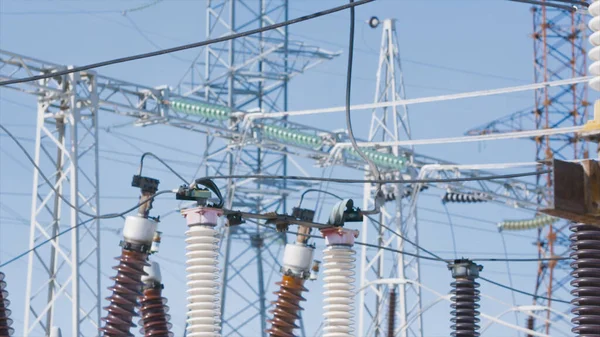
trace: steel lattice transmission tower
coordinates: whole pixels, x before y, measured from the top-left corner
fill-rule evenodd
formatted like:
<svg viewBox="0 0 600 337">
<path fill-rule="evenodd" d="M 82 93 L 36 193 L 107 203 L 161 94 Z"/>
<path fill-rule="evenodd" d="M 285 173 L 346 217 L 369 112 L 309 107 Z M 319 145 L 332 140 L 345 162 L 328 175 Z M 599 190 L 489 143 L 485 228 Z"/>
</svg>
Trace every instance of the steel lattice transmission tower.
<svg viewBox="0 0 600 337">
<path fill-rule="evenodd" d="M 585 76 L 587 70 L 586 59 L 587 33 L 586 16 L 576 12 L 542 6 L 531 7 L 533 16 L 534 70 L 535 83 Z M 585 124 L 588 114 L 587 84 L 574 84 L 569 86 L 552 88 L 546 87 L 535 91 L 535 105 L 530 109 L 523 110 L 467 132 L 470 134 L 497 133 L 516 131 L 535 128 L 541 129 L 565 127 Z M 554 158 L 564 160 L 581 159 L 588 158 L 588 143 L 572 134 L 535 137 L 535 161 L 550 161 Z M 567 262 L 559 263 L 551 262 L 539 262 L 534 294 L 552 298 L 570 298 L 568 284 L 571 279 L 569 266 Z M 568 225 L 562 221 L 551 226 L 547 226 L 538 230 L 537 248 L 540 257 L 549 257 L 567 254 L 569 250 Z M 551 322 L 537 323 L 531 315 L 527 321 L 528 328 L 550 333 Z M 551 204 L 553 199 L 549 187 L 544 194 L 539 194 L 538 201 L 540 207 Z M 538 186 L 552 187 L 552 182 L 550 174 L 540 174 L 537 178 Z M 535 304 L 552 308 L 553 302 L 538 297 L 533 300 Z M 562 316 L 554 315 L 547 311 L 547 319 L 554 321 L 564 320 Z"/>
<path fill-rule="evenodd" d="M 415 247 L 408 244 L 400 237 L 379 224 L 382 223 L 413 242 L 418 243 L 418 236 L 415 213 L 409 211 L 411 187 L 403 184 L 386 186 L 387 202 L 378 215 L 364 219 L 361 234 L 361 241 L 379 245 L 381 249 L 369 249 L 362 247 L 361 255 L 360 288 L 364 289 L 359 296 L 359 319 L 357 335 L 364 336 L 380 336 L 386 334 L 386 322 L 389 294 L 393 288 L 376 282 L 383 279 L 403 279 L 397 287 L 398 302 L 396 315 L 398 323 L 395 336 L 422 336 L 421 299 L 419 260 L 402 254 L 392 254 L 384 249 L 389 248 L 417 253 Z M 405 95 L 398 43 L 394 20 L 387 19 L 382 22 L 383 29 L 375 95 L 375 103 L 404 99 Z M 394 106 L 389 108 L 373 109 L 368 141 L 395 141 L 411 138 L 408 110 L 406 106 Z M 381 172 L 386 178 L 401 179 L 407 176 L 407 169 L 412 161 L 411 152 L 399 147 L 389 147 L 386 152 L 400 159 L 401 164 Z M 366 183 L 364 209 L 374 209 L 377 186 Z M 370 23 L 372 27 L 377 26 L 377 19 L 373 18 Z"/>
<path fill-rule="evenodd" d="M 339 55 L 289 39 L 288 26 L 274 30 L 206 47 L 197 59 L 204 58 L 204 62 L 193 64 L 189 72 L 188 80 L 180 90 L 185 97 L 199 96 L 208 102 L 229 106 L 234 111 L 260 111 L 264 113 L 286 111 L 288 107 L 288 80 L 322 62 Z M 241 226 L 225 230 L 225 238 L 221 251 L 223 256 L 222 331 L 223 335 L 265 335 L 267 315 L 270 305 L 267 300 L 275 289 L 273 283 L 280 268 L 278 257 L 285 241 L 285 235 L 261 228 L 258 224 L 249 223 Z M 236 137 L 232 137 L 228 143 L 219 142 L 213 135 L 207 134 L 204 164 L 206 175 L 243 174 L 257 174 L 286 175 L 288 168 L 287 156 L 283 154 L 281 146 L 261 141 L 255 143 L 247 132 L 254 132 L 252 128 L 247 128 Z M 265 26 L 288 19 L 288 0 L 209 0 L 207 6 L 207 38 L 215 38 L 223 35 Z M 228 207 L 244 208 L 252 212 L 287 212 L 287 195 L 308 185 L 290 183 L 280 180 L 230 180 L 227 186 Z M 241 121 L 234 118 L 222 122 L 224 129 L 242 130 Z M 289 127 L 285 119 L 271 121 L 279 127 Z"/>
<path fill-rule="evenodd" d="M 86 72 L 54 77 L 39 83 L 38 103 L 35 153 L 35 161 L 40 170 L 34 170 L 31 216 L 31 228 L 29 245 L 32 249 L 40 242 L 51 238 L 68 227 L 73 228 L 69 234 L 53 239 L 50 244 L 29 253 L 28 272 L 25 305 L 24 336 L 49 336 L 56 315 L 71 315 L 71 336 L 98 336 L 98 324 L 101 312 L 100 301 L 100 240 L 98 220 L 89 220 L 80 211 L 95 215 L 99 215 L 98 126 L 98 94 L 94 72 Z M 28 71 L 47 72 L 57 69 L 28 69 Z M 48 178 L 53 190 L 42 175 Z M 63 201 L 54 190 L 64 196 Z M 85 225 L 75 227 L 85 221 Z"/>
</svg>

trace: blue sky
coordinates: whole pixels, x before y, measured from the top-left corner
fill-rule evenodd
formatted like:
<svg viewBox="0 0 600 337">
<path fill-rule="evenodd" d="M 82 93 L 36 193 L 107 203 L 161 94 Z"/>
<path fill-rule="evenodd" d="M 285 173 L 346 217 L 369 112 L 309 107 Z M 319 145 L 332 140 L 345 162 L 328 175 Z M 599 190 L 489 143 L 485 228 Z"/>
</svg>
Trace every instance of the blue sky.
<svg viewBox="0 0 600 337">
<path fill-rule="evenodd" d="M 379 0 L 357 9 L 352 103 L 367 103 L 373 100 L 381 30 L 369 28 L 365 21 L 371 16 L 396 18 L 407 94 L 410 98 L 526 84 L 533 82 L 532 20 L 528 5 L 499 1 L 454 0 L 448 1 Z M 78 65 L 203 40 L 206 1 L 164 1 L 146 9 L 123 16 L 120 11 L 148 3 L 141 1 L 4 1 L 0 2 L 0 48 L 55 63 Z M 191 177 L 203 152 L 203 137 L 163 126 L 142 129 L 128 127 L 100 134 L 102 213 L 120 210 L 137 202 L 137 191 L 129 186 L 142 151 L 152 151 L 163 157 L 187 177 Z M 290 86 L 290 110 L 341 106 L 344 101 L 348 13 L 336 14 L 290 27 L 292 37 L 333 51 L 342 50 L 342 56 L 293 79 Z M 533 93 L 524 93 L 409 106 L 414 139 L 461 136 L 467 129 L 533 105 Z M 27 249 L 28 245 L 29 222 L 32 167 L 8 138 L 1 136 L 0 145 L 0 261 L 4 261 Z M 495 223 L 507 219 L 529 218 L 533 215 L 522 210 L 485 204 L 448 206 L 455 232 L 459 256 L 504 257 L 503 240 L 495 228 Z M 161 229 L 166 235 L 160 252 L 166 295 L 169 299 L 175 336 L 182 335 L 185 319 L 185 279 L 183 237 L 186 222 L 177 215 L 172 215 L 161 222 Z M 534 160 L 534 144 L 526 140 L 422 146 L 415 149 L 420 153 L 459 163 L 525 162 Z M 176 85 L 198 51 L 186 51 L 173 56 L 163 56 L 98 69 L 101 74 L 151 86 Z M 443 191 L 433 189 L 424 195 L 420 204 L 420 243 L 448 258 L 454 255 L 448 218 L 440 202 Z M 36 101 L 32 96 L 0 88 L 0 121 L 19 137 L 35 138 Z M 26 258 L 5 267 L 18 337 L 22 327 L 26 272 Z M 312 335 L 321 322 L 321 280 L 308 285 L 305 319 L 306 333 Z M 446 336 L 449 332 L 449 304 L 442 302 L 425 314 L 426 336 Z M 422 262 L 422 282 L 442 294 L 449 290 L 450 275 L 443 264 Z M 536 256 L 533 231 L 505 235 L 507 253 L 515 257 Z M 512 263 L 510 269 L 514 286 L 527 291 L 533 291 L 536 263 Z M 113 257 L 119 254 L 119 237 L 107 230 L 102 232 L 102 273 L 112 275 Z M 291 0 L 290 18 L 344 3 L 338 0 Z M 327 125 L 332 130 L 345 128 L 343 113 L 293 118 L 303 124 Z M 508 285 L 507 266 L 503 263 L 487 263 L 482 275 Z M 179 182 L 154 163 L 148 163 L 147 172 L 160 178 L 162 188 L 178 187 Z M 513 301 L 510 292 L 488 284 L 482 284 L 482 292 L 507 304 Z M 353 114 L 356 135 L 366 137 L 370 114 L 364 110 Z M 494 316 L 508 309 L 505 305 L 484 297 L 481 311 Z M 178 204 L 171 198 L 162 198 L 155 203 L 156 213 L 163 214 Z M 102 113 L 99 125 L 104 128 L 128 121 L 124 118 Z M 340 186 L 335 191 L 361 200 L 362 186 Z M 488 336 L 517 335 L 497 325 L 489 330 Z M 297 159 L 312 175 L 322 174 L 309 160 Z M 337 168 L 334 175 L 359 178 L 360 172 Z M 103 221 L 105 228 L 121 228 L 122 219 Z M 516 294 L 516 304 L 531 304 L 529 297 Z M 251 327 L 243 335 L 254 336 L 257 327 Z M 517 317 L 508 314 L 504 319 L 514 324 Z M 33 141 L 24 141 L 26 148 L 33 152 Z M 111 284 L 105 275 L 102 288 Z M 317 242 L 317 252 L 323 248 L 323 242 Z M 518 316 L 518 322 L 523 326 L 524 316 Z M 152 143 L 142 142 L 143 138 L 152 138 Z M 590 92 L 590 100 L 599 95 Z M 327 215 L 326 206 L 321 221 Z"/>
</svg>

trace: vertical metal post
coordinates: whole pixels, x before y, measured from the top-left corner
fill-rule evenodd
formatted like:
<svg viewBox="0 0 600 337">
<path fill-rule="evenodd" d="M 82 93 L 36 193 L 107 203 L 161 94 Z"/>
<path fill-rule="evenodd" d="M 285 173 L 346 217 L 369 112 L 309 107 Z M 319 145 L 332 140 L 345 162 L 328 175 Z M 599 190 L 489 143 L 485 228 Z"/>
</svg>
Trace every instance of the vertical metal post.
<svg viewBox="0 0 600 337">
<path fill-rule="evenodd" d="M 72 327 L 72 336 L 80 336 L 80 328 L 79 323 L 80 313 L 79 309 L 80 305 L 79 287 L 80 273 L 79 269 L 80 265 L 79 260 L 80 255 L 79 246 L 79 236 L 78 217 L 79 213 L 78 182 L 78 161 L 74 159 L 70 173 L 70 200 L 72 205 L 76 207 L 70 207 L 70 227 L 72 228 L 71 243 L 71 258 L 72 270 L 71 281 Z M 78 85 L 80 78 L 80 73 L 73 73 L 68 75 L 70 78 L 70 82 L 74 84 L 74 89 L 75 93 L 71 97 L 70 107 L 72 107 L 70 116 L 71 122 L 76 125 L 80 120 L 79 110 L 77 106 L 78 102 L 77 95 Z M 78 127 L 73 127 L 69 129 L 72 142 L 70 154 L 71 158 L 79 158 L 78 143 Z"/>
<path fill-rule="evenodd" d="M 359 335 L 367 335 L 378 336 L 384 334 L 386 330 L 384 313 L 388 307 L 389 298 L 381 285 L 365 286 L 379 279 L 391 277 L 419 282 L 420 276 L 419 260 L 399 254 L 389 254 L 385 249 L 369 250 L 362 246 L 360 285 L 367 288 L 359 294 Z M 363 223 L 361 238 L 363 242 L 375 243 L 383 247 L 392 247 L 399 250 L 411 250 L 417 252 L 416 248 L 404 244 L 404 237 L 417 241 L 418 235 L 415 218 L 416 214 L 406 214 L 402 211 L 405 206 L 403 200 L 405 196 L 404 189 L 410 187 L 399 184 L 392 186 L 396 198 L 382 207 L 379 222 L 396 231 L 397 235 L 366 217 Z M 382 20 L 382 37 L 375 96 L 375 103 L 383 102 L 405 98 L 398 43 L 393 19 Z M 410 139 L 410 128 L 407 108 L 394 108 L 373 109 L 368 141 L 396 141 L 402 139 Z M 400 322 L 397 334 L 403 337 L 423 335 L 420 317 L 421 309 L 421 294 L 418 286 L 411 282 L 404 282 L 398 286 L 397 292 L 399 305 L 398 316 Z M 407 167 L 382 171 L 383 176 L 396 179 L 402 179 L 409 168 L 411 161 L 410 154 L 405 154 L 398 146 L 382 150 L 397 157 L 406 156 Z M 375 187 L 366 183 L 364 190 L 365 195 L 363 209 L 370 209 L 374 206 Z M 392 268 L 386 266 L 385 258 L 392 259 Z M 409 326 L 407 322 L 415 322 Z M 408 197 L 415 198 L 416 194 Z"/>
<path fill-rule="evenodd" d="M 97 114 L 98 100 L 95 75 L 89 72 L 76 73 L 45 80 L 44 85 L 62 93 L 58 96 L 49 90 L 47 96 L 41 96 L 38 102 L 38 117 L 36 131 L 35 163 L 40 168 L 35 170 L 31 214 L 30 248 L 35 248 L 41 240 L 50 239 L 50 245 L 35 249 L 29 254 L 28 275 L 26 289 L 24 335 L 50 335 L 56 310 L 67 306 L 71 308 L 71 336 L 90 336 L 98 334 L 100 310 L 100 256 L 99 245 L 100 239 L 97 219 L 86 219 L 86 224 L 81 225 L 80 210 L 84 210 L 89 214 L 97 215 L 99 211 Z M 67 218 L 71 239 L 60 244 L 57 235 L 61 225 Z M 69 216 L 65 217 L 61 211 L 67 206 Z M 45 270 L 44 276 L 38 275 L 39 270 Z M 47 290 L 44 298 L 39 294 Z"/>
<path fill-rule="evenodd" d="M 258 279 L 258 284 L 259 306 L 260 310 L 259 314 L 260 320 L 260 328 L 261 326 L 260 336 L 266 336 L 266 304 L 265 287 L 263 265 L 262 251 L 264 240 L 259 232 L 258 234 L 251 238 L 256 251 L 256 259 Z"/>
<path fill-rule="evenodd" d="M 56 271 L 57 271 L 56 264 L 57 255 L 58 253 L 52 244 L 50 255 L 49 278 L 47 302 L 50 303 L 54 295 Z M 53 214 L 52 237 L 56 236 L 59 231 L 60 224 L 61 200 L 58 194 L 54 196 Z M 61 146 L 57 150 L 56 174 L 55 182 L 58 192 L 62 194 L 62 185 L 60 182 L 62 179 L 62 174 L 61 176 L 64 154 Z M 57 138 L 59 143 L 64 144 L 65 129 L 64 124 L 64 120 L 60 119 L 56 119 L 56 124 Z M 52 307 L 47 311 L 46 327 L 54 327 L 53 320 L 54 307 Z M 52 240 L 56 245 L 58 242 L 58 238 Z"/>
</svg>

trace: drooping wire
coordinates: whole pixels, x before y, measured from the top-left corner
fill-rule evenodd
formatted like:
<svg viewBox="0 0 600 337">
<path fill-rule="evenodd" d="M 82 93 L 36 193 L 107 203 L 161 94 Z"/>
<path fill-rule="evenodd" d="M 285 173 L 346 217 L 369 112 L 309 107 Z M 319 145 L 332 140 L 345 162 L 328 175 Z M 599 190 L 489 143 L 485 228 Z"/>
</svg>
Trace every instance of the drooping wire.
<svg viewBox="0 0 600 337">
<path fill-rule="evenodd" d="M 305 195 L 311 192 L 317 192 L 329 195 L 338 199 L 339 200 L 343 200 L 343 198 L 342 198 L 336 194 L 322 189 L 310 188 L 312 189 L 306 189 L 301 195 L 298 206 L 299 207 L 302 205 Z"/>
<path fill-rule="evenodd" d="M 513 285 L 513 279 L 510 266 L 510 262 L 506 260 L 507 277 L 508 275 L 509 284 L 512 289 Z M 504 233 L 500 232 L 503 248 L 505 258 L 508 259 L 508 251 L 505 238 L 504 237 Z M 516 297 L 514 291 L 512 291 L 511 294 L 513 304 L 516 308 L 517 304 Z M 515 318 L 517 325 L 521 325 L 519 323 L 519 316 L 517 312 L 515 310 Z"/>
<path fill-rule="evenodd" d="M 453 246 L 454 255 L 456 259 L 458 258 L 457 251 L 456 239 L 455 234 L 454 225 L 448 209 L 446 204 L 444 202 L 443 204 L 450 227 L 451 233 L 452 242 Z"/>
<path fill-rule="evenodd" d="M 144 152 L 146 153 L 143 153 L 140 159 L 140 164 L 139 168 L 138 175 L 142 175 L 143 166 L 145 157 L 148 156 L 152 157 L 158 161 L 176 176 L 186 184 L 187 184 L 187 180 L 182 176 L 168 164 L 163 160 L 159 157 L 153 153 L 149 152 Z"/>
<path fill-rule="evenodd" d="M 326 181 L 338 183 L 408 183 L 442 183 L 457 182 L 480 181 L 485 181 L 501 179 L 508 179 L 522 177 L 533 176 L 552 172 L 552 170 L 542 170 L 544 171 L 528 172 L 511 174 L 471 177 L 454 178 L 444 179 L 412 179 L 408 180 L 386 179 L 375 179 L 371 180 L 367 179 L 349 179 L 335 178 L 313 177 L 295 176 L 273 175 L 260 175 L 256 174 L 242 175 L 225 175 L 204 177 L 204 179 L 209 179 L 213 180 L 220 179 L 277 179 L 284 180 L 307 181 Z"/>
<path fill-rule="evenodd" d="M 127 9 L 122 12 L 123 15 L 125 15 L 128 13 L 133 12 L 140 11 L 153 6 L 163 1 L 164 0 L 153 0 L 153 1 L 147 4 L 143 5 L 133 8 Z"/>
<path fill-rule="evenodd" d="M 70 207 L 76 210 L 79 213 L 91 217 L 90 221 L 96 219 L 108 219 L 120 217 L 138 208 L 142 205 L 149 201 L 154 199 L 156 196 L 167 193 L 175 193 L 171 190 L 166 190 L 157 192 L 152 198 L 149 198 L 142 202 L 137 204 L 130 208 L 125 211 L 118 213 L 112 213 L 100 215 L 97 215 L 90 213 L 84 211 L 75 206 L 68 200 L 55 188 L 53 184 L 42 171 L 35 161 L 17 138 L 6 128 L 0 123 L 0 128 L 11 138 L 20 149 L 30 162 L 34 166 L 38 173 L 46 183 L 51 190 L 62 200 Z"/>
<path fill-rule="evenodd" d="M 370 216 L 367 215 L 368 218 L 375 223 L 380 226 L 386 229 L 403 240 L 414 246 L 418 249 L 423 251 L 428 254 L 437 259 L 435 260 L 447 262 L 448 260 L 442 258 L 438 255 L 422 247 L 416 243 L 405 237 L 388 226 L 385 225 L 379 221 L 374 219 Z"/>
<path fill-rule="evenodd" d="M 349 138 L 354 149 L 365 162 L 369 165 L 371 172 L 377 180 L 381 178 L 379 170 L 377 167 L 366 155 L 359 147 L 355 138 L 353 132 L 350 107 L 351 103 L 351 89 L 352 77 L 353 59 L 355 24 L 355 7 L 350 7 L 350 18 L 349 39 L 348 56 L 347 73 L 345 105 L 346 122 Z M 353 4 L 354 0 L 350 0 L 348 4 Z M 378 190 L 382 187 L 379 185 Z"/>
<path fill-rule="evenodd" d="M 33 76 L 24 78 L 7 80 L 0 82 L 0 86 L 34 81 L 88 70 L 115 64 L 153 57 L 208 45 L 227 41 L 255 34 L 280 28 L 286 26 L 313 19 L 358 6 L 374 1 L 375 0 L 359 0 L 359 1 L 336 7 L 326 10 L 303 16 L 290 20 L 242 32 L 223 36 L 216 38 L 166 49 L 109 60 L 78 67 L 56 71 L 46 74 Z"/>
<path fill-rule="evenodd" d="M 219 202 L 216 206 L 216 208 L 222 208 L 224 205 L 224 199 L 219 188 L 218 187 L 212 180 L 204 178 L 200 178 L 195 180 L 195 184 L 204 186 L 210 190 L 214 193 L 215 193 L 219 200 Z"/>
<path fill-rule="evenodd" d="M 480 276 L 479 278 L 494 285 L 519 293 L 523 295 L 530 296 L 536 299 L 542 299 L 566 304 L 570 304 L 570 302 L 568 301 L 563 300 L 559 299 L 546 297 L 537 295 L 508 286 L 491 280 Z"/>
</svg>

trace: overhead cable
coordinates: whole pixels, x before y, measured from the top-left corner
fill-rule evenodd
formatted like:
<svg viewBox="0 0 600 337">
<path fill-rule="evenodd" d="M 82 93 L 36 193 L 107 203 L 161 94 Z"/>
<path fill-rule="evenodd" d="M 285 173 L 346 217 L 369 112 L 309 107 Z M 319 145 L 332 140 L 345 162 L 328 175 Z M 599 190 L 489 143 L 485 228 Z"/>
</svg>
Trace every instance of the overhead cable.
<svg viewBox="0 0 600 337">
<path fill-rule="evenodd" d="M 358 145 L 353 132 L 350 106 L 351 102 L 351 85 L 352 77 L 353 55 L 354 43 L 355 21 L 355 9 L 353 6 L 350 10 L 349 49 L 348 53 L 346 89 L 345 96 L 345 113 L 348 136 L 354 149 L 357 153 L 369 166 L 372 174 L 378 179 L 380 179 L 380 173 L 378 168 L 375 164 L 363 151 Z M 381 188 L 381 185 L 378 186 L 378 192 Z M 350 0 L 350 5 L 355 1 Z"/>
<path fill-rule="evenodd" d="M 351 110 L 369 110 L 379 108 L 417 104 L 471 98 L 513 93 L 550 87 L 569 85 L 586 82 L 593 78 L 592 76 L 584 76 L 561 80 L 542 82 L 518 86 L 495 89 L 476 91 L 454 94 L 397 100 L 385 102 L 362 104 L 350 106 Z M 298 116 L 339 112 L 345 111 L 345 106 L 340 106 L 336 107 L 312 109 L 274 113 L 262 113 L 260 112 L 247 114 L 246 118 L 254 119 L 264 117 L 273 118 Z"/>
<path fill-rule="evenodd" d="M 17 79 L 13 79 L 0 82 L 0 86 L 35 81 L 92 69 L 120 63 L 128 62 L 141 59 L 153 57 L 208 45 L 227 41 L 255 34 L 280 28 L 301 22 L 306 21 L 365 4 L 375 0 L 361 0 L 347 4 L 282 22 L 238 33 L 223 36 L 216 38 L 166 49 L 109 60 L 78 67 L 51 72 L 46 74 Z"/>
<path fill-rule="evenodd" d="M 451 263 L 455 259 L 445 259 L 440 257 L 436 254 L 419 246 L 419 248 L 432 256 L 432 257 L 399 250 L 374 244 L 371 244 L 355 241 L 355 244 L 384 250 L 421 259 L 446 263 Z M 553 258 L 510 258 L 506 259 L 484 258 L 472 258 L 473 261 L 490 262 L 528 262 L 551 261 L 569 260 L 565 257 L 555 257 Z M 286 233 L 299 235 L 319 239 L 324 239 L 320 236 L 307 234 L 291 231 L 286 231 Z M 276 228 L 257 222 L 258 225 L 276 231 Z"/>
<path fill-rule="evenodd" d="M 553 3 L 548 1 L 526 0 L 509 0 L 507 1 L 523 3 L 556 8 L 564 10 L 571 12 L 576 12 L 578 9 L 578 7 L 574 5 L 570 6 L 557 3 Z M 580 1 L 560 1 L 556 0 L 554 1 L 565 3 L 573 3 L 582 4 L 583 7 L 587 7 L 587 3 Z"/>
<path fill-rule="evenodd" d="M 570 302 L 568 301 L 563 300 L 559 299 L 546 297 L 537 295 L 517 289 L 508 286 L 488 279 L 483 277 L 480 277 L 480 279 L 495 285 L 524 295 L 533 297 L 535 299 L 542 299 L 557 302 L 566 304 L 570 304 Z"/>
<path fill-rule="evenodd" d="M 149 152 L 144 152 L 140 158 L 140 164 L 139 168 L 138 175 L 142 175 L 143 166 L 145 157 L 148 156 L 155 158 L 158 161 L 175 175 L 186 184 L 189 182 L 183 177 L 175 170 L 168 164 L 162 159 L 153 153 Z"/>
<path fill-rule="evenodd" d="M 553 172 L 550 170 L 541 170 L 541 171 L 510 174 L 485 176 L 442 179 L 412 179 L 406 180 L 384 179 L 377 179 L 373 180 L 365 179 L 351 179 L 333 178 L 315 177 L 295 176 L 273 175 L 233 175 L 211 176 L 201 178 L 214 180 L 219 179 L 260 179 L 267 180 L 271 179 L 284 180 L 307 181 L 325 181 L 339 183 L 371 183 L 375 184 L 380 183 L 441 183 L 456 182 L 479 181 L 483 181 L 501 179 L 508 179 L 520 177 L 533 176 Z"/>
<path fill-rule="evenodd" d="M 576 133 L 582 130 L 583 126 L 573 126 L 569 127 L 531 130 L 492 134 L 470 136 L 452 137 L 427 139 L 396 141 L 368 142 L 359 142 L 358 146 L 363 147 L 386 146 L 402 146 L 425 145 L 441 144 L 460 143 L 475 142 L 507 139 L 530 138 L 535 137 L 556 135 L 561 134 Z M 340 148 L 351 147 L 352 143 L 336 143 L 333 148 Z"/>
<path fill-rule="evenodd" d="M 442 258 L 438 255 L 422 247 L 421 246 L 405 237 L 391 228 L 385 225 L 381 222 L 372 218 L 372 217 L 367 215 L 368 218 L 375 223 L 386 229 L 403 240 L 414 246 L 418 249 L 423 251 L 435 258 L 437 260 L 446 262 L 446 260 Z"/>
<path fill-rule="evenodd" d="M 344 199 L 334 193 L 326 191 L 326 190 L 311 188 L 312 189 L 307 189 L 301 194 L 298 206 L 299 207 L 301 206 L 304 199 L 305 195 L 311 192 L 317 192 L 329 195 L 339 200 L 343 200 Z"/>
<path fill-rule="evenodd" d="M 113 213 L 98 215 L 86 212 L 80 209 L 74 205 L 57 190 L 52 182 L 47 177 L 18 139 L 7 129 L 0 123 L 0 128 L 12 139 L 35 168 L 39 174 L 53 192 L 70 207 L 79 213 L 91 217 L 90 221 L 96 219 L 108 219 L 120 217 L 136 209 L 140 206 L 152 200 L 159 195 L 169 193 L 176 193 L 172 190 L 166 190 L 160 191 L 153 195 L 151 198 L 147 199 L 124 211 L 119 213 Z"/>
</svg>

